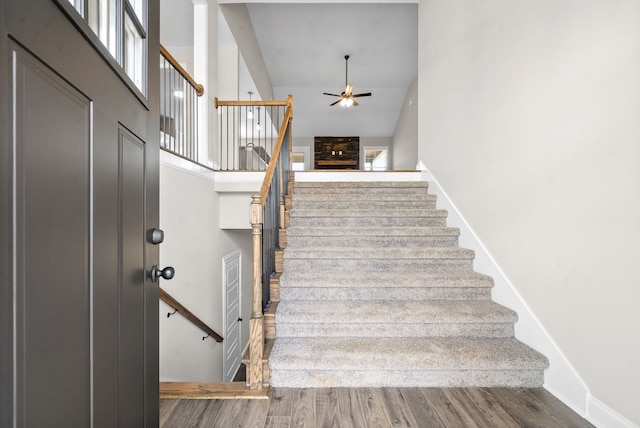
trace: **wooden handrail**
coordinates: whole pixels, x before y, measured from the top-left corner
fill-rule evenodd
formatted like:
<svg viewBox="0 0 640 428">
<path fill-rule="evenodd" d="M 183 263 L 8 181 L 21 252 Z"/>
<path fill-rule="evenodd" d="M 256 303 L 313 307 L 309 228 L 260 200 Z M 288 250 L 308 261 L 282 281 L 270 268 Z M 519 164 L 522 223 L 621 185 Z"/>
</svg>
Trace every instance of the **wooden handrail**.
<svg viewBox="0 0 640 428">
<path fill-rule="evenodd" d="M 263 388 L 264 373 L 263 368 L 264 342 L 264 320 L 262 294 L 263 280 L 263 245 L 262 241 L 263 237 L 264 212 L 277 164 L 282 161 L 282 147 L 293 117 L 292 108 L 292 97 L 290 94 L 285 102 L 281 102 L 277 105 L 287 105 L 286 111 L 280 128 L 275 146 L 271 154 L 271 160 L 266 171 L 259 195 L 252 195 L 252 201 L 250 205 L 250 222 L 252 229 L 253 263 L 252 288 L 252 313 L 250 322 L 249 347 L 249 363 L 247 370 L 250 389 L 259 389 Z M 278 194 L 281 213 L 283 216 L 284 198 Z M 282 190 L 282 168 L 280 168 L 279 186 Z"/>
<path fill-rule="evenodd" d="M 265 174 L 260 192 L 260 201 L 263 206 L 266 202 L 267 197 L 277 162 L 273 161 L 278 159 L 287 129 L 289 121 L 291 121 L 293 116 L 292 109 L 292 97 L 290 94 L 286 102 L 287 108 L 281 125 L 276 143 L 271 155 L 272 162 L 270 162 Z"/>
<path fill-rule="evenodd" d="M 262 101 L 258 100 L 256 101 L 240 100 L 234 101 L 220 100 L 215 96 L 215 106 L 216 110 L 219 106 L 287 106 L 291 105 L 290 100 L 272 100 Z"/>
<path fill-rule="evenodd" d="M 191 86 L 195 89 L 198 96 L 202 96 L 204 93 L 204 89 L 203 85 L 197 83 L 191 76 L 180 64 L 171 54 L 164 46 L 160 45 L 160 52 L 163 57 L 184 77 Z"/>
<path fill-rule="evenodd" d="M 174 298 L 161 288 L 160 289 L 160 299 L 167 304 L 177 311 L 187 319 L 206 333 L 212 337 L 218 342 L 222 342 L 223 338 L 195 315 Z"/>
</svg>

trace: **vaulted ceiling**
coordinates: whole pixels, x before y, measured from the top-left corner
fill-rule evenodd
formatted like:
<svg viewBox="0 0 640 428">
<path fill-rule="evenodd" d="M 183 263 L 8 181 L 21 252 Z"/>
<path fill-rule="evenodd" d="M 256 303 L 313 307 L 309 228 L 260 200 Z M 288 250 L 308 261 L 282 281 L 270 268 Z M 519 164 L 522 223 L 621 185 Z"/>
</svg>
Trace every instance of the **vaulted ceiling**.
<svg viewBox="0 0 640 428">
<path fill-rule="evenodd" d="M 293 94 L 295 115 L 294 132 L 301 136 L 332 135 L 382 137 L 392 136 L 408 88 L 417 76 L 417 52 L 418 12 L 416 3 L 303 3 L 256 3 L 247 5 L 253 26 L 274 90 L 274 97 L 281 100 L 289 94 Z M 323 92 L 340 94 L 345 88 L 345 59 L 350 54 L 348 76 L 355 93 L 372 92 L 373 96 L 359 99 L 360 105 L 355 107 L 328 106 L 337 99 L 327 96 Z"/>
<path fill-rule="evenodd" d="M 392 137 L 408 89 L 417 77 L 418 21 L 418 3 L 404 3 L 399 0 L 391 0 L 387 3 L 344 3 L 340 2 L 324 3 L 297 2 L 291 3 L 268 3 L 263 0 L 254 0 L 258 3 L 247 3 L 246 7 L 272 85 L 275 99 L 285 99 L 290 93 L 294 100 L 294 131 L 296 136 L 339 136 Z M 372 92 L 372 97 L 359 98 L 360 106 L 354 107 L 329 106 L 336 98 L 323 95 L 323 91 L 338 94 L 345 90 L 345 59 L 350 54 L 348 76 L 355 93 Z M 184 9 L 189 0 L 161 0 L 161 7 L 183 9 L 162 14 L 175 18 L 177 13 L 186 14 L 185 19 L 194 19 Z M 239 98 L 248 99 L 247 90 L 255 90 L 252 82 L 246 81 L 250 74 L 245 72 L 241 74 Z M 186 31 L 188 39 L 189 28 L 170 30 L 178 34 Z M 219 0 L 219 3 L 237 3 L 237 0 Z M 169 28 L 161 31 L 166 34 Z"/>
</svg>

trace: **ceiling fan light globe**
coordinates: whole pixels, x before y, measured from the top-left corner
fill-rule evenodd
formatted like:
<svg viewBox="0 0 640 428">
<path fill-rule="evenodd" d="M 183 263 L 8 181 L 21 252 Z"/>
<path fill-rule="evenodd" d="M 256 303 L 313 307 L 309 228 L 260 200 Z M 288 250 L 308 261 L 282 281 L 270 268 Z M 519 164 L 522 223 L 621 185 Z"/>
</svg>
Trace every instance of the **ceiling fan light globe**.
<svg viewBox="0 0 640 428">
<path fill-rule="evenodd" d="M 348 102 L 346 98 L 344 98 L 340 101 L 340 105 L 344 107 L 347 107 L 348 106 Z"/>
<path fill-rule="evenodd" d="M 354 101 L 352 98 L 348 98 L 347 100 L 346 98 L 346 106 L 349 107 L 353 105 Z"/>
</svg>

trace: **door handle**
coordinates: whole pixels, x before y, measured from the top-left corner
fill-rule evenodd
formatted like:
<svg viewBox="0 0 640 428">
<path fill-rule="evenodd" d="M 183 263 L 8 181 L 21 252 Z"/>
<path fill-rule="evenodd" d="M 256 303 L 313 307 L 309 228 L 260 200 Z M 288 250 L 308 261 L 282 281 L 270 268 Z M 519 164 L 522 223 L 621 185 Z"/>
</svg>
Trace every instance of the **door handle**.
<svg viewBox="0 0 640 428">
<path fill-rule="evenodd" d="M 158 282 L 158 280 L 161 276 L 164 279 L 169 280 L 173 278 L 175 274 L 175 269 L 170 266 L 163 268 L 165 269 L 160 269 L 155 265 L 151 268 L 150 275 L 151 281 L 154 283 Z"/>
</svg>

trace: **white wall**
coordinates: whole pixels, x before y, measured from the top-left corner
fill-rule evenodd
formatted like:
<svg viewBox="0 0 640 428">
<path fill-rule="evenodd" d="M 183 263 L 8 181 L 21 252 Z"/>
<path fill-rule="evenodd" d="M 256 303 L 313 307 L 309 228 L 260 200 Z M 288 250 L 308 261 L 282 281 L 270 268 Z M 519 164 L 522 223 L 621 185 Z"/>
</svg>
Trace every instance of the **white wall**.
<svg viewBox="0 0 640 428">
<path fill-rule="evenodd" d="M 313 169 L 314 161 L 314 137 L 305 137 L 295 136 L 295 120 L 292 125 L 294 131 L 294 135 L 292 139 L 292 146 L 301 147 L 305 147 L 305 146 L 309 148 L 310 157 L 309 162 L 310 168 Z"/>
<path fill-rule="evenodd" d="M 193 47 L 193 36 L 194 16 L 193 12 L 194 8 L 194 4 L 192 0 L 161 0 L 160 15 L 160 42 L 166 47 Z"/>
<path fill-rule="evenodd" d="M 251 21 L 246 5 L 238 3 L 236 4 L 224 4 L 220 5 L 220 10 L 226 20 L 229 24 L 232 34 L 245 62 L 248 71 L 255 85 L 258 94 L 261 100 L 273 100 L 273 87 L 264 62 L 257 39 L 252 26 Z M 253 100 L 258 99 L 257 95 Z"/>
<path fill-rule="evenodd" d="M 418 104 L 418 78 L 416 78 L 407 91 L 393 136 L 392 164 L 392 168 L 396 170 L 411 170 L 416 168 L 418 145 L 418 115 L 419 109 Z"/>
<path fill-rule="evenodd" d="M 165 241 L 160 248 L 160 266 L 172 265 L 176 270 L 175 278 L 170 281 L 160 280 L 160 286 L 184 305 L 223 337 L 222 274 L 222 257 L 238 249 L 242 250 L 242 317 L 249 321 L 251 314 L 251 262 L 252 252 L 250 231 L 223 231 L 219 229 L 219 194 L 214 191 L 215 172 L 187 172 L 179 167 L 166 163 L 167 157 L 174 158 L 163 152 L 163 162 L 160 172 L 160 226 L 165 232 Z M 160 381 L 187 381 L 222 382 L 222 344 L 210 338 L 202 341 L 203 333 L 178 313 L 167 318 L 167 312 L 173 312 L 169 306 L 160 301 Z M 242 348 L 247 344 L 249 323 L 242 323 Z M 247 222 L 249 217 L 248 202 L 246 212 Z"/>
<path fill-rule="evenodd" d="M 640 424 L 640 342 L 638 338 L 640 290 L 640 267 L 637 243 L 640 239 L 640 57 L 640 2 L 633 0 L 484 0 L 420 1 L 419 68 L 419 159 L 423 161 L 589 388 L 587 417 L 603 426 Z"/>
</svg>

